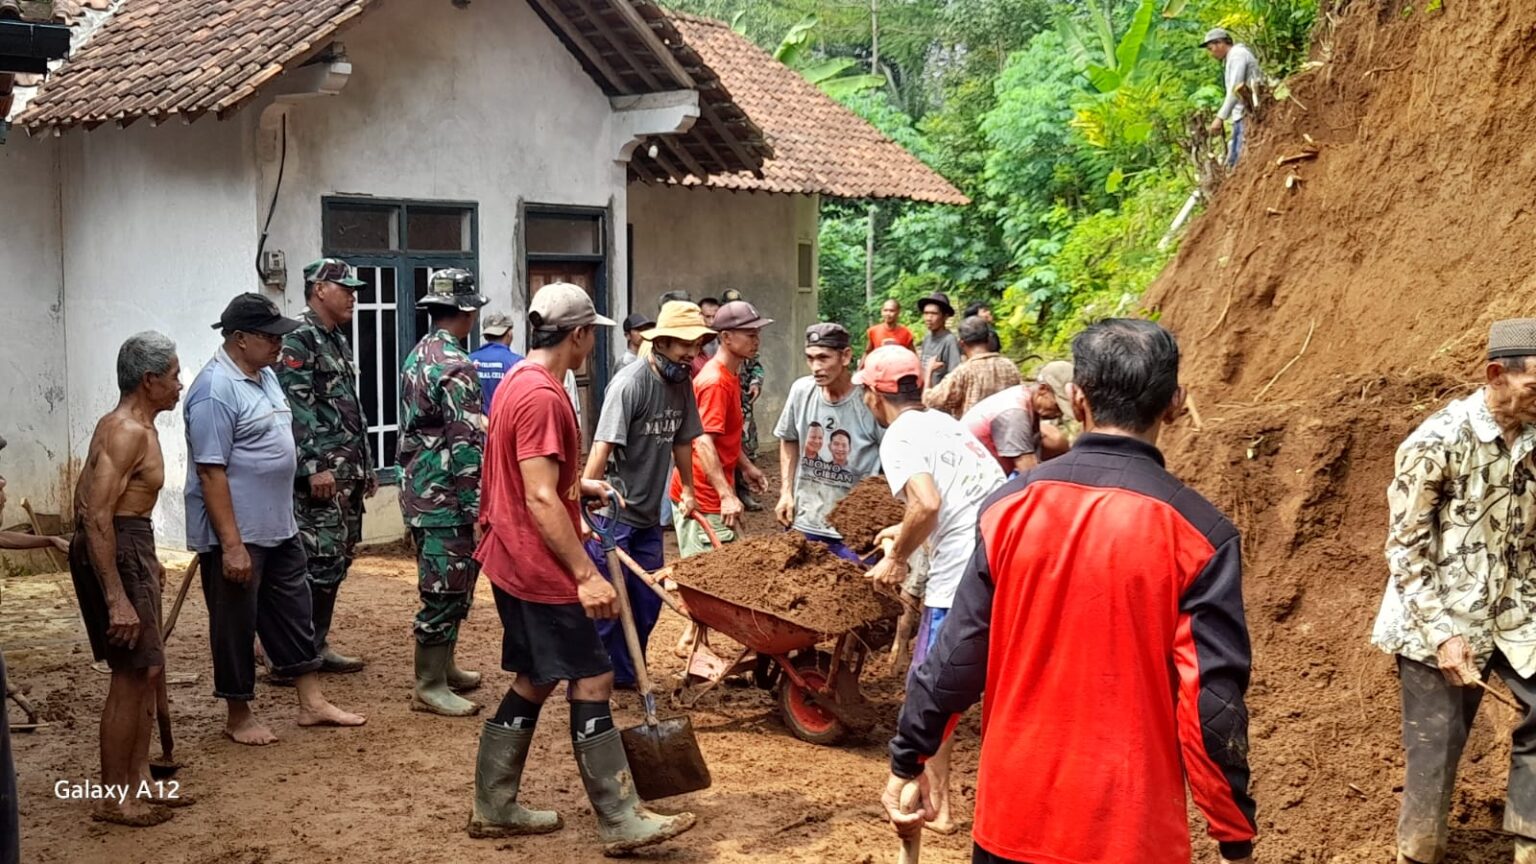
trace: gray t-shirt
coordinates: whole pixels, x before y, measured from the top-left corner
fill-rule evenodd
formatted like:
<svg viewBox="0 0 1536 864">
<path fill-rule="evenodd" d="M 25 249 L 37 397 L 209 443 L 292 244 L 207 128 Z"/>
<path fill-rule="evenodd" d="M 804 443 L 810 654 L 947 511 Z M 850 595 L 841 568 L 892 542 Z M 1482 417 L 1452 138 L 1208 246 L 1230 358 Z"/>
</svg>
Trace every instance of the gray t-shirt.
<svg viewBox="0 0 1536 864">
<path fill-rule="evenodd" d="M 648 358 L 626 365 L 609 382 L 594 439 L 616 445 L 606 471 L 607 479 L 625 500 L 627 506 L 619 511 L 618 520 L 633 527 L 648 528 L 660 525 L 662 501 L 666 495 L 674 445 L 690 443 L 703 432 L 691 382 L 668 384 L 656 373 Z"/>
<path fill-rule="evenodd" d="M 774 432 L 780 440 L 800 443 L 800 458 L 795 475 L 795 513 L 792 527 L 804 533 L 841 539 L 840 534 L 826 521 L 832 509 L 862 479 L 881 472 L 880 447 L 884 432 L 863 402 L 863 388 L 856 386 L 841 400 L 831 403 L 811 376 L 794 381 Z"/>
<path fill-rule="evenodd" d="M 199 373 L 184 398 L 184 416 L 188 446 L 188 476 L 184 492 L 188 548 L 204 553 L 220 544 L 208 515 L 197 469 L 198 464 L 225 466 L 237 524 L 244 545 L 274 547 L 298 535 L 294 504 L 297 453 L 292 428 L 292 414 L 274 371 L 264 367 L 255 377 L 247 375 L 221 348 Z"/>
<path fill-rule="evenodd" d="M 920 347 L 920 359 L 924 371 L 931 357 L 938 357 L 944 365 L 933 374 L 932 379 L 925 385 L 930 387 L 938 384 L 950 373 L 956 370 L 965 360 L 955 333 L 946 329 L 938 333 L 929 332 L 925 337 Z"/>
</svg>

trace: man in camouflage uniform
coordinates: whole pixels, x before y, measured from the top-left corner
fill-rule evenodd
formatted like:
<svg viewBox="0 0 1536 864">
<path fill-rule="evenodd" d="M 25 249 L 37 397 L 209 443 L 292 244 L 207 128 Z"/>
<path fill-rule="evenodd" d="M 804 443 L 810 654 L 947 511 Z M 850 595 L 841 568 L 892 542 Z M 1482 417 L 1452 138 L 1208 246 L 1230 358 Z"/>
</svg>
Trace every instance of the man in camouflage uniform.
<svg viewBox="0 0 1536 864">
<path fill-rule="evenodd" d="M 479 686 L 480 673 L 458 670 L 453 659 L 459 628 L 470 608 L 479 567 L 473 558 L 480 507 L 480 482 L 486 423 L 477 368 L 464 346 L 474 328 L 479 309 L 489 301 L 478 292 L 474 275 L 465 269 L 447 269 L 433 275 L 428 292 L 417 304 L 431 314 L 432 331 L 417 344 L 405 361 L 401 386 L 402 409 L 399 460 L 403 473 L 399 502 L 417 549 L 421 607 L 415 619 L 415 685 L 411 709 L 449 716 L 470 716 L 482 706 L 456 694 Z"/>
<path fill-rule="evenodd" d="M 311 592 L 315 638 L 326 672 L 348 673 L 362 670 L 364 660 L 334 652 L 328 643 L 337 596 L 361 538 L 364 498 L 374 495 L 376 484 L 365 419 L 357 388 L 358 373 L 348 339 L 357 289 L 363 285 L 345 261 L 324 257 L 304 269 L 307 310 L 301 315 L 301 327 L 285 336 L 276 372 L 293 413 L 294 436 L 298 447 L 298 469 L 295 484 L 295 513 L 309 563 L 308 578 Z"/>
</svg>

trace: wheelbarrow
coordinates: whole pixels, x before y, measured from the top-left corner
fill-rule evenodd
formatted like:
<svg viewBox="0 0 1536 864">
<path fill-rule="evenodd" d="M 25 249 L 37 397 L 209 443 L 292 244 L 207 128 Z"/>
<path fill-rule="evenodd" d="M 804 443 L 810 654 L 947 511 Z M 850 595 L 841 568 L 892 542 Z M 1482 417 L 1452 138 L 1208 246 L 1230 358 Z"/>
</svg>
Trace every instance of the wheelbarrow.
<svg viewBox="0 0 1536 864">
<path fill-rule="evenodd" d="M 831 745 L 852 732 L 866 732 L 874 722 L 858 684 L 870 648 L 855 630 L 834 634 L 823 634 L 762 610 L 729 601 L 678 581 L 677 589 L 683 604 L 697 628 L 690 643 L 683 681 L 673 697 L 686 708 L 728 677 L 753 672 L 760 687 L 775 690 L 782 719 L 796 737 L 813 744 Z M 741 645 L 740 650 L 720 651 L 709 644 L 711 629 Z M 817 645 L 834 640 L 832 653 L 816 650 Z"/>
</svg>

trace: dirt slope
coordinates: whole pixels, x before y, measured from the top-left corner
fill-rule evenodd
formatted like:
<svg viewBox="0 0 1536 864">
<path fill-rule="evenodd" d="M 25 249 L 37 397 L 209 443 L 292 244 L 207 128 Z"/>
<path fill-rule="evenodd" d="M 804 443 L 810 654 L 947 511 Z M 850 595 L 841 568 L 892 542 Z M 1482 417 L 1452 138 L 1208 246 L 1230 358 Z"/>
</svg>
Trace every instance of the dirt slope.
<svg viewBox="0 0 1536 864">
<path fill-rule="evenodd" d="M 1324 63 L 1291 83 L 1297 101 L 1274 110 L 1242 165 L 1184 241 L 1180 255 L 1147 296 L 1186 350 L 1185 374 L 1203 422 L 1184 421 L 1163 442 L 1173 468 L 1233 516 L 1245 535 L 1248 615 L 1255 646 L 1252 753 L 1264 859 L 1271 862 L 1390 862 L 1402 769 L 1397 688 L 1391 660 L 1367 643 L 1385 580 L 1386 491 L 1396 444 L 1433 409 L 1474 387 L 1488 324 L 1495 318 L 1536 313 L 1536 251 L 1529 242 L 1536 216 L 1526 190 L 1536 185 L 1532 105 L 1536 98 L 1536 10 L 1512 0 L 1446 1 L 1441 12 L 1425 15 L 1423 3 L 1354 1 L 1321 34 L 1314 55 Z M 1453 809 L 1453 862 L 1508 861 L 1509 841 L 1488 830 L 1500 823 L 1511 711 L 1485 699 Z M 1319 158 L 1280 168 L 1276 159 L 1303 151 L 1306 135 L 1317 143 Z M 1290 173 L 1300 179 L 1298 192 L 1285 189 Z"/>
</svg>

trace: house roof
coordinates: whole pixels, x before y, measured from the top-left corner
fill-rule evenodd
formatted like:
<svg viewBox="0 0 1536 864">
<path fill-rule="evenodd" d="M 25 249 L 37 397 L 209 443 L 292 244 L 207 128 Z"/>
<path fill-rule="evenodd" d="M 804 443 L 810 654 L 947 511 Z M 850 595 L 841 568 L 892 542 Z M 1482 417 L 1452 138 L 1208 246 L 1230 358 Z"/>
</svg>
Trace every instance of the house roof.
<svg viewBox="0 0 1536 864">
<path fill-rule="evenodd" d="M 764 162 L 761 174 L 733 173 L 687 178 L 685 184 L 728 189 L 817 194 L 846 198 L 901 198 L 933 203 L 968 204 L 970 200 L 948 181 L 890 138 L 724 23 L 710 19 L 675 13 L 670 15 L 682 37 L 719 76 L 737 104 L 762 127 L 774 149 L 773 157 Z"/>
</svg>

